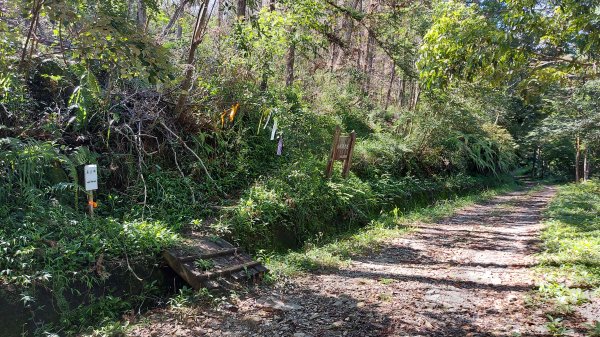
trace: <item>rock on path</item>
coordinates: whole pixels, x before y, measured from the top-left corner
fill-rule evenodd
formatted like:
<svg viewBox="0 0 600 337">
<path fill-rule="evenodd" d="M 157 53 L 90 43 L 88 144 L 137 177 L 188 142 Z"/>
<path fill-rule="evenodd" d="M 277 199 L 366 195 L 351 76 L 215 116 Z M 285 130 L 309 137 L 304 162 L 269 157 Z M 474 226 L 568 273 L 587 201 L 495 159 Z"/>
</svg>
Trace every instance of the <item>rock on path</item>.
<svg viewBox="0 0 600 337">
<path fill-rule="evenodd" d="M 354 259 L 350 266 L 334 271 L 306 275 L 293 279 L 283 287 L 259 289 L 234 304 L 211 310 L 200 309 L 180 315 L 171 311 L 156 311 L 147 317 L 152 323 L 138 327 L 131 332 L 132 336 L 285 336 L 302 337 L 345 336 L 545 336 L 544 317 L 541 310 L 525 306 L 525 297 L 534 287 L 534 280 L 529 268 L 535 264 L 533 254 L 537 248 L 541 212 L 555 192 L 552 186 L 534 190 L 514 192 L 497 197 L 490 201 L 463 209 L 453 216 L 433 224 L 421 224 L 415 233 L 388 242 L 376 254 Z"/>
</svg>

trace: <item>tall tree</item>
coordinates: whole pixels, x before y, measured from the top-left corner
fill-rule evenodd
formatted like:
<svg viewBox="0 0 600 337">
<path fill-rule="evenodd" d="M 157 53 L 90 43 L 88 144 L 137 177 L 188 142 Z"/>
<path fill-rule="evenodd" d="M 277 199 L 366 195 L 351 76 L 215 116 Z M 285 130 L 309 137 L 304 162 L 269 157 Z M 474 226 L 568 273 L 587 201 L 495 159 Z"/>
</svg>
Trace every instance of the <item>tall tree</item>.
<svg viewBox="0 0 600 337">
<path fill-rule="evenodd" d="M 193 74 L 194 74 L 195 54 L 198 46 L 202 43 L 210 17 L 209 8 L 209 0 L 204 0 L 200 5 L 200 7 L 196 19 L 186 62 L 186 69 L 183 81 L 181 87 L 181 93 L 179 96 L 175 110 L 179 122 L 183 125 L 188 125 L 193 122 L 193 118 L 185 108 L 187 97 L 192 86 Z"/>
</svg>

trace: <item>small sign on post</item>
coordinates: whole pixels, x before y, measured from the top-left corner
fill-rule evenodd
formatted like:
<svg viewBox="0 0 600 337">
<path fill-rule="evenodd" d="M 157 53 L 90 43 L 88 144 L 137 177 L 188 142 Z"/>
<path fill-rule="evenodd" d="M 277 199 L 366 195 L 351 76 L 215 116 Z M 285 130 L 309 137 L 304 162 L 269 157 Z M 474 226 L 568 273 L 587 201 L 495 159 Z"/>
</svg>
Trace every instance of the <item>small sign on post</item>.
<svg viewBox="0 0 600 337">
<path fill-rule="evenodd" d="M 339 127 L 336 127 L 330 156 L 325 173 L 327 178 L 331 177 L 334 164 L 336 160 L 343 162 L 342 177 L 347 178 L 351 165 L 352 156 L 354 147 L 356 140 L 356 135 L 353 130 L 349 135 L 341 135 L 341 131 Z"/>
<path fill-rule="evenodd" d="M 87 191 L 88 201 L 88 211 L 91 217 L 93 216 L 94 208 L 94 204 L 95 206 L 93 195 L 93 191 L 98 189 L 98 184 L 97 165 L 93 164 L 91 165 L 86 165 L 84 168 L 85 190 Z"/>
</svg>

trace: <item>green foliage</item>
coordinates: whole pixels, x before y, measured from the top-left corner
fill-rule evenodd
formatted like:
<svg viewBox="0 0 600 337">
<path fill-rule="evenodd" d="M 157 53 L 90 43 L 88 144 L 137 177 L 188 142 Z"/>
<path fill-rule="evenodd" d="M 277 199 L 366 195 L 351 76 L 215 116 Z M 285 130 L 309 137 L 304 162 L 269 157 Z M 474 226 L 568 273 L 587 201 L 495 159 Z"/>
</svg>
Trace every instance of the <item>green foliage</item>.
<svg viewBox="0 0 600 337">
<path fill-rule="evenodd" d="M 346 228 L 365 221 L 374 207 L 374 201 L 369 186 L 355 178 L 344 180 L 337 178 L 330 182 L 322 178 L 324 162 L 309 158 L 281 170 L 277 175 L 264 180 L 260 180 L 243 195 L 238 205 L 228 213 L 221 221 L 230 224 L 230 230 L 236 239 L 252 250 L 260 248 L 280 248 L 300 245 L 311 235 L 318 232 L 329 233 L 339 231 L 335 223 L 343 223 Z M 316 219 L 314 214 L 320 214 Z"/>
<path fill-rule="evenodd" d="M 212 260 L 198 259 L 194 261 L 194 265 L 201 270 L 202 270 L 206 271 L 211 269 L 214 267 L 214 263 Z"/>
<path fill-rule="evenodd" d="M 553 336 L 564 336 L 568 331 L 568 329 L 564 326 L 563 319 L 559 317 L 553 317 L 549 315 L 547 316 L 548 322 L 546 325 L 547 328 L 549 333 Z"/>
<path fill-rule="evenodd" d="M 597 3 L 566 0 L 549 3 L 543 1 L 515 0 L 513 1 L 496 1 L 468 4 L 456 1 L 441 1 L 436 4 L 434 23 L 424 38 L 425 42 L 421 50 L 421 58 L 419 64 L 421 75 L 428 85 L 437 85 L 446 86 L 455 76 L 467 80 L 482 80 L 496 84 L 519 81 L 525 94 L 527 90 L 537 91 L 547 85 L 567 80 L 571 76 L 577 76 L 594 67 L 590 60 L 597 59 L 597 52 L 600 47 L 600 37 L 595 30 L 593 23 L 598 22 Z"/>
<path fill-rule="evenodd" d="M 597 321 L 593 323 L 595 324 L 587 324 L 588 331 L 588 335 L 591 337 L 596 337 L 600 336 L 600 321 Z"/>
<path fill-rule="evenodd" d="M 6 220 L 1 239 L 3 255 L 0 261 L 0 275 L 7 282 L 28 286 L 35 282 L 46 282 L 50 280 L 66 285 L 81 279 L 87 283 L 94 282 L 94 267 L 85 272 L 81 272 L 101 258 L 108 262 L 127 254 L 132 258 L 154 257 L 163 249 L 176 242 L 177 237 L 165 224 L 157 222 L 136 222 L 122 223 L 112 219 L 90 219 L 80 214 L 73 213 L 70 209 L 57 205 L 51 208 L 40 207 L 25 214 L 17 212 Z"/>
</svg>

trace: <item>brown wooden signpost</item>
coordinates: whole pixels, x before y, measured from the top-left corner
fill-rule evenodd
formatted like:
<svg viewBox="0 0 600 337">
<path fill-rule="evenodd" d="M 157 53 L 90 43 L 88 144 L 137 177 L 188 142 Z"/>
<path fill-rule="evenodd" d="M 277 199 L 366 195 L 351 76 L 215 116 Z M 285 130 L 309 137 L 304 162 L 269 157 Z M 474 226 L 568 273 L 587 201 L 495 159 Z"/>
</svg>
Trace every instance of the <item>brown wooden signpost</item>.
<svg viewBox="0 0 600 337">
<path fill-rule="evenodd" d="M 344 162 L 343 163 L 342 175 L 345 179 L 348 175 L 351 165 L 352 156 L 356 139 L 356 135 L 353 130 L 349 135 L 342 135 L 340 127 L 336 127 L 330 156 L 325 173 L 327 178 L 330 178 L 332 174 L 334 163 L 336 160 Z"/>
</svg>

